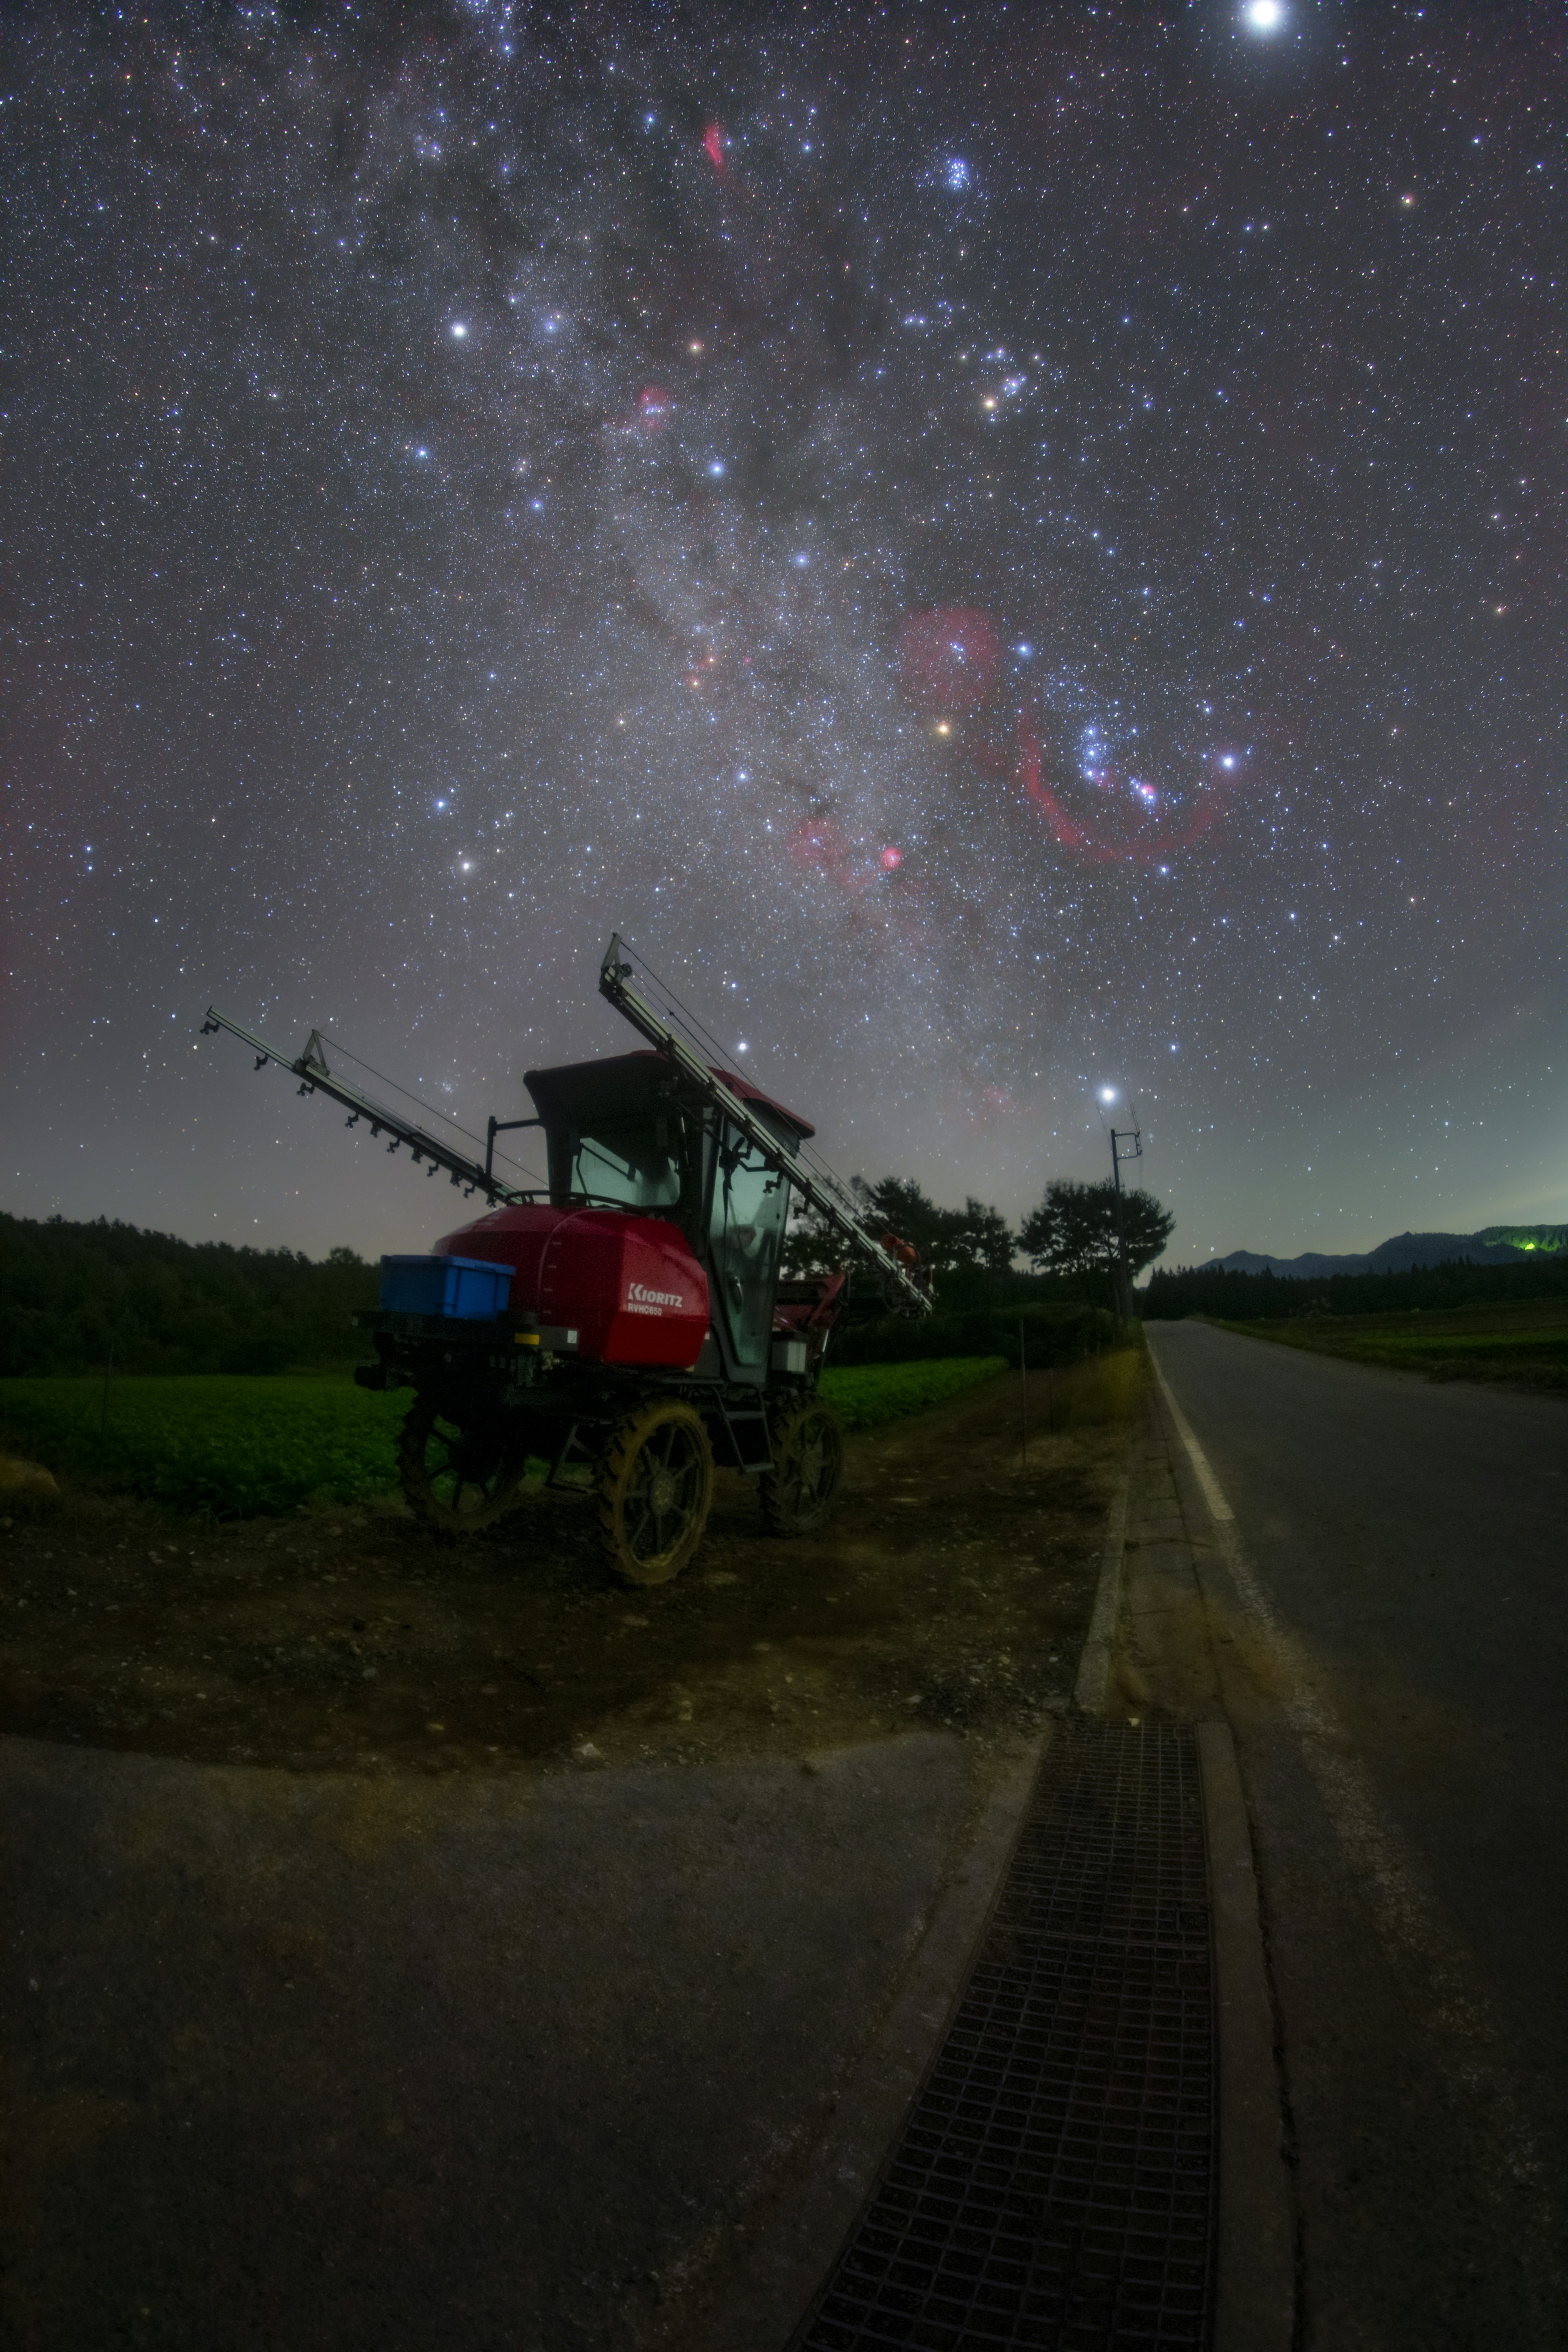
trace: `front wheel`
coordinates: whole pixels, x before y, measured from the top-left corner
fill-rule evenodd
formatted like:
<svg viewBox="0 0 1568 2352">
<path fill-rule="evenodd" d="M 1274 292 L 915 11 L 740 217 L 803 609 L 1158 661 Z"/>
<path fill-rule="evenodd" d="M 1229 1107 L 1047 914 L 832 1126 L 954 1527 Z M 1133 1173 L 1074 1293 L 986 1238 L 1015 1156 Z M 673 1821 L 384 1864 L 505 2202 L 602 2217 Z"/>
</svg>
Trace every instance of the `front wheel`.
<svg viewBox="0 0 1568 2352">
<path fill-rule="evenodd" d="M 431 1398 L 416 1395 L 403 1423 L 398 1447 L 399 1469 L 404 1494 L 411 1508 L 428 1524 L 450 1534 L 469 1534 L 490 1525 L 515 1505 L 526 1474 L 526 1449 L 520 1433 L 499 1420 L 460 1423 L 438 1409 Z"/>
<path fill-rule="evenodd" d="M 622 1580 L 637 1586 L 669 1581 L 684 1567 L 700 1541 L 711 1507 L 714 1468 L 709 1436 L 700 1414 L 689 1404 L 671 1400 L 645 1406 L 618 1425 L 600 1462 L 597 1474 L 599 1541 L 608 1563 Z"/>
<path fill-rule="evenodd" d="M 773 1430 L 773 1467 L 760 1481 L 760 1498 L 764 1526 L 775 1535 L 793 1536 L 811 1532 L 827 1517 L 836 1499 L 842 1475 L 844 1430 L 832 1407 L 814 1398 L 780 1416 Z"/>
</svg>

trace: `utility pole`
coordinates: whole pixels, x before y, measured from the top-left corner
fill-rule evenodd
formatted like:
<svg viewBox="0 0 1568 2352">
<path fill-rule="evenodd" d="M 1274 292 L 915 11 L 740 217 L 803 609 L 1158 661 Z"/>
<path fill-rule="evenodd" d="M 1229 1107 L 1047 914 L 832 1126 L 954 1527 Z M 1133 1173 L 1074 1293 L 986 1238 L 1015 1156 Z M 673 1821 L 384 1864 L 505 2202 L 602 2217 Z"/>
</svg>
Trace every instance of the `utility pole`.
<svg viewBox="0 0 1568 2352">
<path fill-rule="evenodd" d="M 1113 1173 L 1117 1235 L 1119 1313 L 1122 1323 L 1131 1323 L 1132 1317 L 1131 1277 L 1127 1268 L 1122 1214 L 1122 1163 L 1142 1157 L 1141 1130 L 1136 1124 L 1125 1130 L 1117 1130 L 1112 1120 L 1110 1130 Z"/>
</svg>

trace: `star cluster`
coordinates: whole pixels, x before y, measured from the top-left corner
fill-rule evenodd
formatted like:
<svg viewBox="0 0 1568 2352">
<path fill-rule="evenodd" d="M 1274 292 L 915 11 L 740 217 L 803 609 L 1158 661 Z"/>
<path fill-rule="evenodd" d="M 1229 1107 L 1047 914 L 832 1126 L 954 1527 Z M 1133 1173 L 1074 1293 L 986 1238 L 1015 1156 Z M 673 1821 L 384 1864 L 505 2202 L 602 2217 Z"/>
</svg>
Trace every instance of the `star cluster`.
<svg viewBox="0 0 1568 2352">
<path fill-rule="evenodd" d="M 1563 481 L 1562 26 L 1537 10 L 1268 8 L 548 13 L 473 0 L 456 6 L 13 11 L 0 29 L 8 282 L 4 327 L 5 782 L 10 880 L 11 1205 L 301 1243 L 405 1246 L 417 1210 L 347 1142 L 193 1042 L 208 997 L 289 1042 L 319 1020 L 475 1123 L 518 1108 L 525 1066 L 621 1045 L 592 996 L 593 967 L 614 926 L 822 1129 L 838 1160 L 1024 1207 L 1051 1173 L 1099 1171 L 1103 1082 L 1142 1103 L 1152 1181 L 1182 1219 L 1176 1248 L 1367 1244 L 1393 1226 L 1560 1213 Z"/>
</svg>

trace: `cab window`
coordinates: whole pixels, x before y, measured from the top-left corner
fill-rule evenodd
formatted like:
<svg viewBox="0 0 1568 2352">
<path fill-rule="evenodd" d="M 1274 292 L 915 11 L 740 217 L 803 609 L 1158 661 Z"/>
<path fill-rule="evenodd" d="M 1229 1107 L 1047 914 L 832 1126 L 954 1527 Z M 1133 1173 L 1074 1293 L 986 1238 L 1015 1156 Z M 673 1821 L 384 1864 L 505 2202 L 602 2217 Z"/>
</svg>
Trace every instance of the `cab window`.
<svg viewBox="0 0 1568 2352">
<path fill-rule="evenodd" d="M 770 1338 L 779 1254 L 789 1196 L 789 1185 L 735 1129 L 724 1128 L 715 1173 L 710 1242 L 710 1256 L 738 1362 L 748 1367 L 764 1362 Z"/>
<path fill-rule="evenodd" d="M 598 1122 L 574 1138 L 568 1182 L 569 1193 L 595 1204 L 658 1212 L 678 1208 L 682 1193 L 683 1123 L 678 1111 L 658 1110 L 631 1119 Z"/>
</svg>

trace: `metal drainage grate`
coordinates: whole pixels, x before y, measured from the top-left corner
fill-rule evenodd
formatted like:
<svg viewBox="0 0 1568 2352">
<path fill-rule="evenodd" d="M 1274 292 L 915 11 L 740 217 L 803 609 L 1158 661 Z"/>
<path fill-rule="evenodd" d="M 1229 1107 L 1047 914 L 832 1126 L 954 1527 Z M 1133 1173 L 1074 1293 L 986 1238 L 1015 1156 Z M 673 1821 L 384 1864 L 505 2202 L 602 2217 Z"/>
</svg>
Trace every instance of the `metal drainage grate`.
<svg viewBox="0 0 1568 2352">
<path fill-rule="evenodd" d="M 1073 1719 L 1053 1738 L 996 1910 L 950 2032 L 863 2216 L 795 2339 L 796 2352 L 1035 2352 L 1205 2346 L 1210 2324 L 1215 2165 L 1214 2034 L 1206 1875 L 1196 1744 L 1189 1730 Z"/>
</svg>

